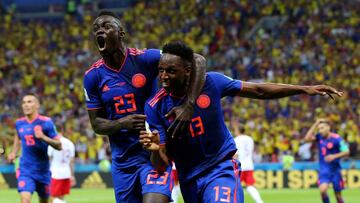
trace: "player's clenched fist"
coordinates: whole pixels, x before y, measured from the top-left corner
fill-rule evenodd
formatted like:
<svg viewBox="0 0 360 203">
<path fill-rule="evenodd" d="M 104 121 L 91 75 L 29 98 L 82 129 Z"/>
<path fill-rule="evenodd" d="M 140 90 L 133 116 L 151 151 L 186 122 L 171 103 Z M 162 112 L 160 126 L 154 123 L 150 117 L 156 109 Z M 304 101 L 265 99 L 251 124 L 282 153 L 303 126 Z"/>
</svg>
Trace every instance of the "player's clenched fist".
<svg viewBox="0 0 360 203">
<path fill-rule="evenodd" d="M 160 140 L 158 131 L 155 130 L 150 133 L 146 131 L 140 131 L 139 141 L 146 150 L 153 151 L 158 151 L 160 148 Z"/>
<path fill-rule="evenodd" d="M 34 134 L 36 138 L 41 139 L 45 136 L 42 130 L 42 127 L 39 125 L 38 125 L 34 127 Z"/>
</svg>

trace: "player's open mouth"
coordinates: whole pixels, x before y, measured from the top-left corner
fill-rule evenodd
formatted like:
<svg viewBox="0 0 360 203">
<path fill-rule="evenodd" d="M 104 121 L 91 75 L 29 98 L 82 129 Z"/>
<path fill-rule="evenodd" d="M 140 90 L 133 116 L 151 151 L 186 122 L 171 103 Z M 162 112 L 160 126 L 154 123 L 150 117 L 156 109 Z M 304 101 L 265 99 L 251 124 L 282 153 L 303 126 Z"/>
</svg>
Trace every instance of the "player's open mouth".
<svg viewBox="0 0 360 203">
<path fill-rule="evenodd" d="M 98 48 L 100 51 L 104 51 L 106 47 L 106 42 L 104 37 L 103 36 L 99 36 L 95 39 L 97 40 Z"/>
</svg>

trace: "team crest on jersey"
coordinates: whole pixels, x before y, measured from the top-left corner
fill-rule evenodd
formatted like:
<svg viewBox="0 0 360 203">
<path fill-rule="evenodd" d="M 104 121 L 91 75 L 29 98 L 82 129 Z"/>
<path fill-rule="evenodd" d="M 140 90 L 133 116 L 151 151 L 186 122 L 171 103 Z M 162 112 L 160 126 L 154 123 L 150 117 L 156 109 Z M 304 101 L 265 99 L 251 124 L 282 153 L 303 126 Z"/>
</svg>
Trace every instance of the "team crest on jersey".
<svg viewBox="0 0 360 203">
<path fill-rule="evenodd" d="M 135 74 L 132 78 L 132 83 L 134 87 L 139 88 L 140 88 L 144 86 L 146 82 L 146 78 L 143 74 L 139 73 L 137 74 Z"/>
<path fill-rule="evenodd" d="M 26 185 L 25 181 L 19 181 L 18 186 L 20 187 L 24 187 Z"/>
<path fill-rule="evenodd" d="M 328 143 L 327 144 L 327 148 L 329 149 L 333 148 L 333 144 L 334 143 L 330 142 Z"/>
<path fill-rule="evenodd" d="M 211 101 L 208 95 L 203 94 L 199 96 L 197 100 L 197 102 L 196 102 L 199 107 L 204 109 L 208 107 L 209 107 L 209 106 L 211 102 Z"/>
<path fill-rule="evenodd" d="M 20 133 L 24 132 L 24 129 L 22 128 L 21 127 L 19 131 Z"/>
</svg>

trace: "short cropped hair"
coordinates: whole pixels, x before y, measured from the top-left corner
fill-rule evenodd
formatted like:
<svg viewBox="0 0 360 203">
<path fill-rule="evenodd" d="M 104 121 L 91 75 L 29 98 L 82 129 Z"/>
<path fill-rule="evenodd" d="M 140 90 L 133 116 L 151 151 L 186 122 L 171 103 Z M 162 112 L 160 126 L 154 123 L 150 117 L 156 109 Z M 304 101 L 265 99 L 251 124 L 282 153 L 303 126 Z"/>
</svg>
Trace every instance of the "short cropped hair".
<svg viewBox="0 0 360 203">
<path fill-rule="evenodd" d="M 164 45 L 162 49 L 162 53 L 166 53 L 178 56 L 180 57 L 187 62 L 188 62 L 191 64 L 193 63 L 194 57 L 194 51 L 188 46 L 184 43 L 180 41 L 174 41 L 176 42 L 171 42 Z"/>
<path fill-rule="evenodd" d="M 26 96 L 32 96 L 36 98 L 36 99 L 39 103 L 40 105 L 40 98 L 37 94 L 32 92 L 27 92 L 29 93 L 25 93 L 22 98 L 24 98 Z"/>
<path fill-rule="evenodd" d="M 98 15 L 97 16 L 97 17 L 104 16 L 104 15 L 111 16 L 115 18 L 120 21 L 121 21 L 120 17 L 115 13 L 111 11 L 107 10 L 103 10 L 101 11 L 100 11 Z"/>
</svg>

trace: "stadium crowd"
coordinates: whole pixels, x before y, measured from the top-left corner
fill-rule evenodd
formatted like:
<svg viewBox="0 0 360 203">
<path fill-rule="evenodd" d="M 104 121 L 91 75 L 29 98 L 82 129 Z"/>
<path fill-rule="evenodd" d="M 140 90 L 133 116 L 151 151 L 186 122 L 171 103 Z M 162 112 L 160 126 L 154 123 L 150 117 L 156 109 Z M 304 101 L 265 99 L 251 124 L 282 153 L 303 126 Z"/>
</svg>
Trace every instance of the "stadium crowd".
<svg viewBox="0 0 360 203">
<path fill-rule="evenodd" d="M 192 0 L 181 1 L 177 0 L 159 1 L 140 2 L 122 13 L 121 17 L 131 38 L 128 44 L 138 48 L 159 48 L 166 42 L 173 40 L 182 40 L 207 58 L 208 70 L 215 70 L 241 80 L 252 81 L 281 82 L 295 84 L 313 84 L 322 83 L 330 85 L 346 92 L 342 98 L 331 101 L 318 97 L 296 96 L 275 101 L 257 101 L 246 99 L 224 100 L 224 116 L 229 125 L 245 124 L 247 134 L 252 136 L 256 143 L 258 161 L 278 162 L 283 151 L 297 153 L 307 130 L 316 118 L 327 117 L 333 122 L 334 130 L 344 137 L 349 144 L 354 157 L 359 143 L 360 84 L 360 5 L 355 1 L 347 0 L 343 1 L 327 0 L 309 1 L 305 0 L 293 1 L 262 0 L 256 2 L 248 0 L 241 1 L 231 0 L 222 1 Z M 20 99 L 25 92 L 35 92 L 41 97 L 42 111 L 53 118 L 59 129 L 75 143 L 77 163 L 93 163 L 109 157 L 109 147 L 106 137 L 95 135 L 90 125 L 84 102 L 82 79 L 84 73 L 96 59 L 97 55 L 91 34 L 92 13 L 83 12 L 79 21 L 73 16 L 66 16 L 63 22 L 55 24 L 38 21 L 22 22 L 15 19 L 12 13 L 0 17 L 0 104 L 0 145 L 3 150 L 0 162 L 6 163 L 4 154 L 10 152 L 15 120 L 22 115 Z M 261 18 L 267 16 L 283 16 L 287 18 L 284 24 L 270 28 L 260 28 L 249 37 L 245 37 Z M 297 160 L 301 160 L 297 154 Z"/>
</svg>

